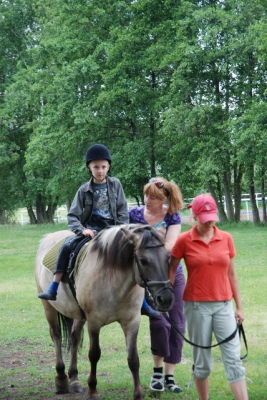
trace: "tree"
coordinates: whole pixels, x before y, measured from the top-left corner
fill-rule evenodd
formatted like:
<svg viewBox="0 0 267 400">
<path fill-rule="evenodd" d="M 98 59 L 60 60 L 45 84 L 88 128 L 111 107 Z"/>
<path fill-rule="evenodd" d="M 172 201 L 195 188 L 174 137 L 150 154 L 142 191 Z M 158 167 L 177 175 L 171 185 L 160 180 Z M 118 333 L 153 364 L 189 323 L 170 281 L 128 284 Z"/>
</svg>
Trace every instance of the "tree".
<svg viewBox="0 0 267 400">
<path fill-rule="evenodd" d="M 109 147 L 113 156 L 112 173 L 121 179 L 128 197 L 143 202 L 142 187 L 151 176 L 161 175 L 178 183 L 185 197 L 192 197 L 202 191 L 210 191 L 217 200 L 221 220 L 240 221 L 241 191 L 250 189 L 252 202 L 255 206 L 255 191 L 260 189 L 264 193 L 266 180 L 265 157 L 263 153 L 265 132 L 264 107 L 254 110 L 265 102 L 266 48 L 266 1 L 218 0 L 195 1 L 191 0 L 156 0 L 120 1 L 88 0 L 45 2 L 18 0 L 1 3 L 5 22 L 0 27 L 0 67 L 0 164 L 4 166 L 5 176 L 0 194 L 0 213 L 21 203 L 26 206 L 33 224 L 53 221 L 53 213 L 58 204 L 70 203 L 78 186 L 87 179 L 83 156 L 88 146 L 99 141 Z M 9 172 L 16 167 L 16 174 Z M 15 197 L 14 184 L 18 188 Z"/>
<path fill-rule="evenodd" d="M 191 169 L 198 178 L 198 184 L 195 191 L 202 189 L 211 191 L 217 199 L 217 203 L 221 206 L 221 220 L 225 219 L 222 204 L 224 194 L 228 219 L 238 221 L 240 217 L 240 209 L 242 186 L 242 177 L 244 169 L 243 160 L 238 157 L 238 151 L 235 134 L 240 135 L 239 131 L 233 133 L 231 121 L 237 118 L 238 114 L 242 115 L 250 104 L 251 96 L 244 96 L 244 80 L 250 82 L 250 90 L 255 89 L 262 97 L 262 68 L 257 80 L 251 80 L 260 64 L 254 51 L 253 62 L 248 63 L 251 45 L 251 29 L 254 24 L 259 24 L 265 14 L 264 7 L 257 2 L 246 4 L 242 2 L 228 1 L 209 1 L 197 2 L 191 1 L 190 17 L 184 21 L 178 21 L 178 30 L 181 40 L 170 55 L 170 61 L 177 66 L 173 79 L 171 98 L 171 103 L 176 106 L 166 113 L 165 130 L 167 139 L 175 133 L 175 138 L 172 152 L 176 154 L 176 158 L 171 166 L 173 170 L 178 169 L 177 159 L 181 160 L 184 155 L 190 158 Z M 183 154 L 184 148 L 182 141 L 189 143 L 187 152 Z M 234 208 L 231 200 L 234 195 Z M 174 127 L 176 123 L 174 130 L 169 130 L 170 126 Z M 180 176 L 186 181 L 187 177 Z"/>
<path fill-rule="evenodd" d="M 20 106 L 15 113 L 11 104 L 14 96 L 8 97 L 8 89 L 19 67 L 24 67 L 27 63 L 27 49 L 34 45 L 34 37 L 36 33 L 32 8 L 32 2 L 27 0 L 18 0 L 1 2 L 0 9 L 1 18 L 0 31 L 0 162 L 2 173 L 0 179 L 0 220 L 5 223 L 5 218 L 20 206 L 22 206 L 25 198 L 25 176 L 23 172 L 24 156 L 27 140 L 27 134 L 21 131 L 21 127 L 23 123 L 20 119 L 23 100 L 15 91 L 14 97 L 18 97 L 18 102 L 20 99 Z"/>
</svg>

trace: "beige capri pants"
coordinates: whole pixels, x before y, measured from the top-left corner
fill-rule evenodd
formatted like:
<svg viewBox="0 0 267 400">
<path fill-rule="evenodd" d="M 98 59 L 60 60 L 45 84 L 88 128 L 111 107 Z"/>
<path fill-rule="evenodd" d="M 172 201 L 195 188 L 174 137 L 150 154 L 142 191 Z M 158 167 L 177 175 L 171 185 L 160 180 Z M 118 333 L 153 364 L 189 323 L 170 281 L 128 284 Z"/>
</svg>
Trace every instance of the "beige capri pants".
<svg viewBox="0 0 267 400">
<path fill-rule="evenodd" d="M 185 314 L 189 338 L 194 343 L 204 346 L 210 346 L 212 343 L 212 332 L 214 332 L 217 342 L 220 342 L 232 334 L 236 328 L 236 323 L 232 301 L 208 302 L 191 302 L 185 301 Z M 240 358 L 240 353 L 241 349 L 238 331 L 233 339 L 225 343 L 220 345 L 221 352 L 227 379 L 229 383 L 233 383 L 245 379 L 245 369 Z M 194 365 L 194 375 L 200 379 L 205 379 L 210 375 L 212 366 L 211 349 L 203 349 L 198 347 L 192 346 Z"/>
</svg>

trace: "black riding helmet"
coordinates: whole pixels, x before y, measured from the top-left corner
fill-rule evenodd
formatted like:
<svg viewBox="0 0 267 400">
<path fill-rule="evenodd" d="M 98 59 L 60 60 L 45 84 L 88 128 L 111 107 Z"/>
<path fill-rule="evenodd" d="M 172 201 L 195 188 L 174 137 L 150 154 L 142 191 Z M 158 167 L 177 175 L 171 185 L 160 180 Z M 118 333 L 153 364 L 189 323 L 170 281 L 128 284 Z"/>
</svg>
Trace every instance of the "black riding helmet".
<svg viewBox="0 0 267 400">
<path fill-rule="evenodd" d="M 88 148 L 86 154 L 86 167 L 91 161 L 98 160 L 107 160 L 111 165 L 111 156 L 109 151 L 107 147 L 101 144 L 95 144 Z"/>
</svg>

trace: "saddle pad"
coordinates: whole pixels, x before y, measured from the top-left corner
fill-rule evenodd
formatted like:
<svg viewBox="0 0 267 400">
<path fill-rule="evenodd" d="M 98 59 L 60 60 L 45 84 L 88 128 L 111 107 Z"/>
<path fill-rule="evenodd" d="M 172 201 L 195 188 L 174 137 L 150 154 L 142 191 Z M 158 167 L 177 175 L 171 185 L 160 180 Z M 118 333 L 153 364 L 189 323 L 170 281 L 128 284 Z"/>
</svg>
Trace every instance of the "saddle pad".
<svg viewBox="0 0 267 400">
<path fill-rule="evenodd" d="M 43 259 L 43 265 L 48 269 L 53 272 L 57 261 L 59 250 L 61 247 L 66 238 L 64 238 L 61 240 L 52 247 L 46 254 Z"/>
<path fill-rule="evenodd" d="M 61 240 L 52 247 L 46 254 L 43 259 L 43 265 L 52 272 L 53 272 L 56 264 L 59 252 L 60 249 L 62 245 L 66 238 L 64 238 Z M 91 241 L 85 244 L 81 249 L 78 254 L 76 258 L 74 269 L 73 271 L 74 275 L 77 273 L 79 265 L 83 260 L 85 256 L 87 248 Z"/>
</svg>

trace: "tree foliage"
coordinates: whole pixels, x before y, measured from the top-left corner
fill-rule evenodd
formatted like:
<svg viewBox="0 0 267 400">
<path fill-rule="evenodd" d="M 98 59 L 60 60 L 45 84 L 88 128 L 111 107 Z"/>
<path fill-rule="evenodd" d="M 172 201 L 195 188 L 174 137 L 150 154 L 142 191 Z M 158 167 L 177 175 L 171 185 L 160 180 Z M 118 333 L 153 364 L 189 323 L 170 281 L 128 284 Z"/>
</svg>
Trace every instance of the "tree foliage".
<svg viewBox="0 0 267 400">
<path fill-rule="evenodd" d="M 4 222 L 7 214 L 21 205 L 27 207 L 32 223 L 52 222 L 55 207 L 63 203 L 69 204 L 78 186 L 87 179 L 84 156 L 87 147 L 96 142 L 107 144 L 112 154 L 112 173 L 120 178 L 129 199 L 142 203 L 142 187 L 151 176 L 161 175 L 178 183 L 185 197 L 192 197 L 202 191 L 210 191 L 216 198 L 221 220 L 239 221 L 242 191 L 250 193 L 255 225 L 260 222 L 255 197 L 256 190 L 262 192 L 264 217 L 266 223 L 265 191 L 266 175 L 266 122 L 265 118 L 266 78 L 266 1 L 216 0 L 195 1 L 185 0 L 164 0 L 111 1 L 61 0 L 41 2 L 37 0 L 8 0 L 1 3 L 0 47 L 0 162 L 3 173 L 0 179 L 0 221 Z"/>
</svg>

